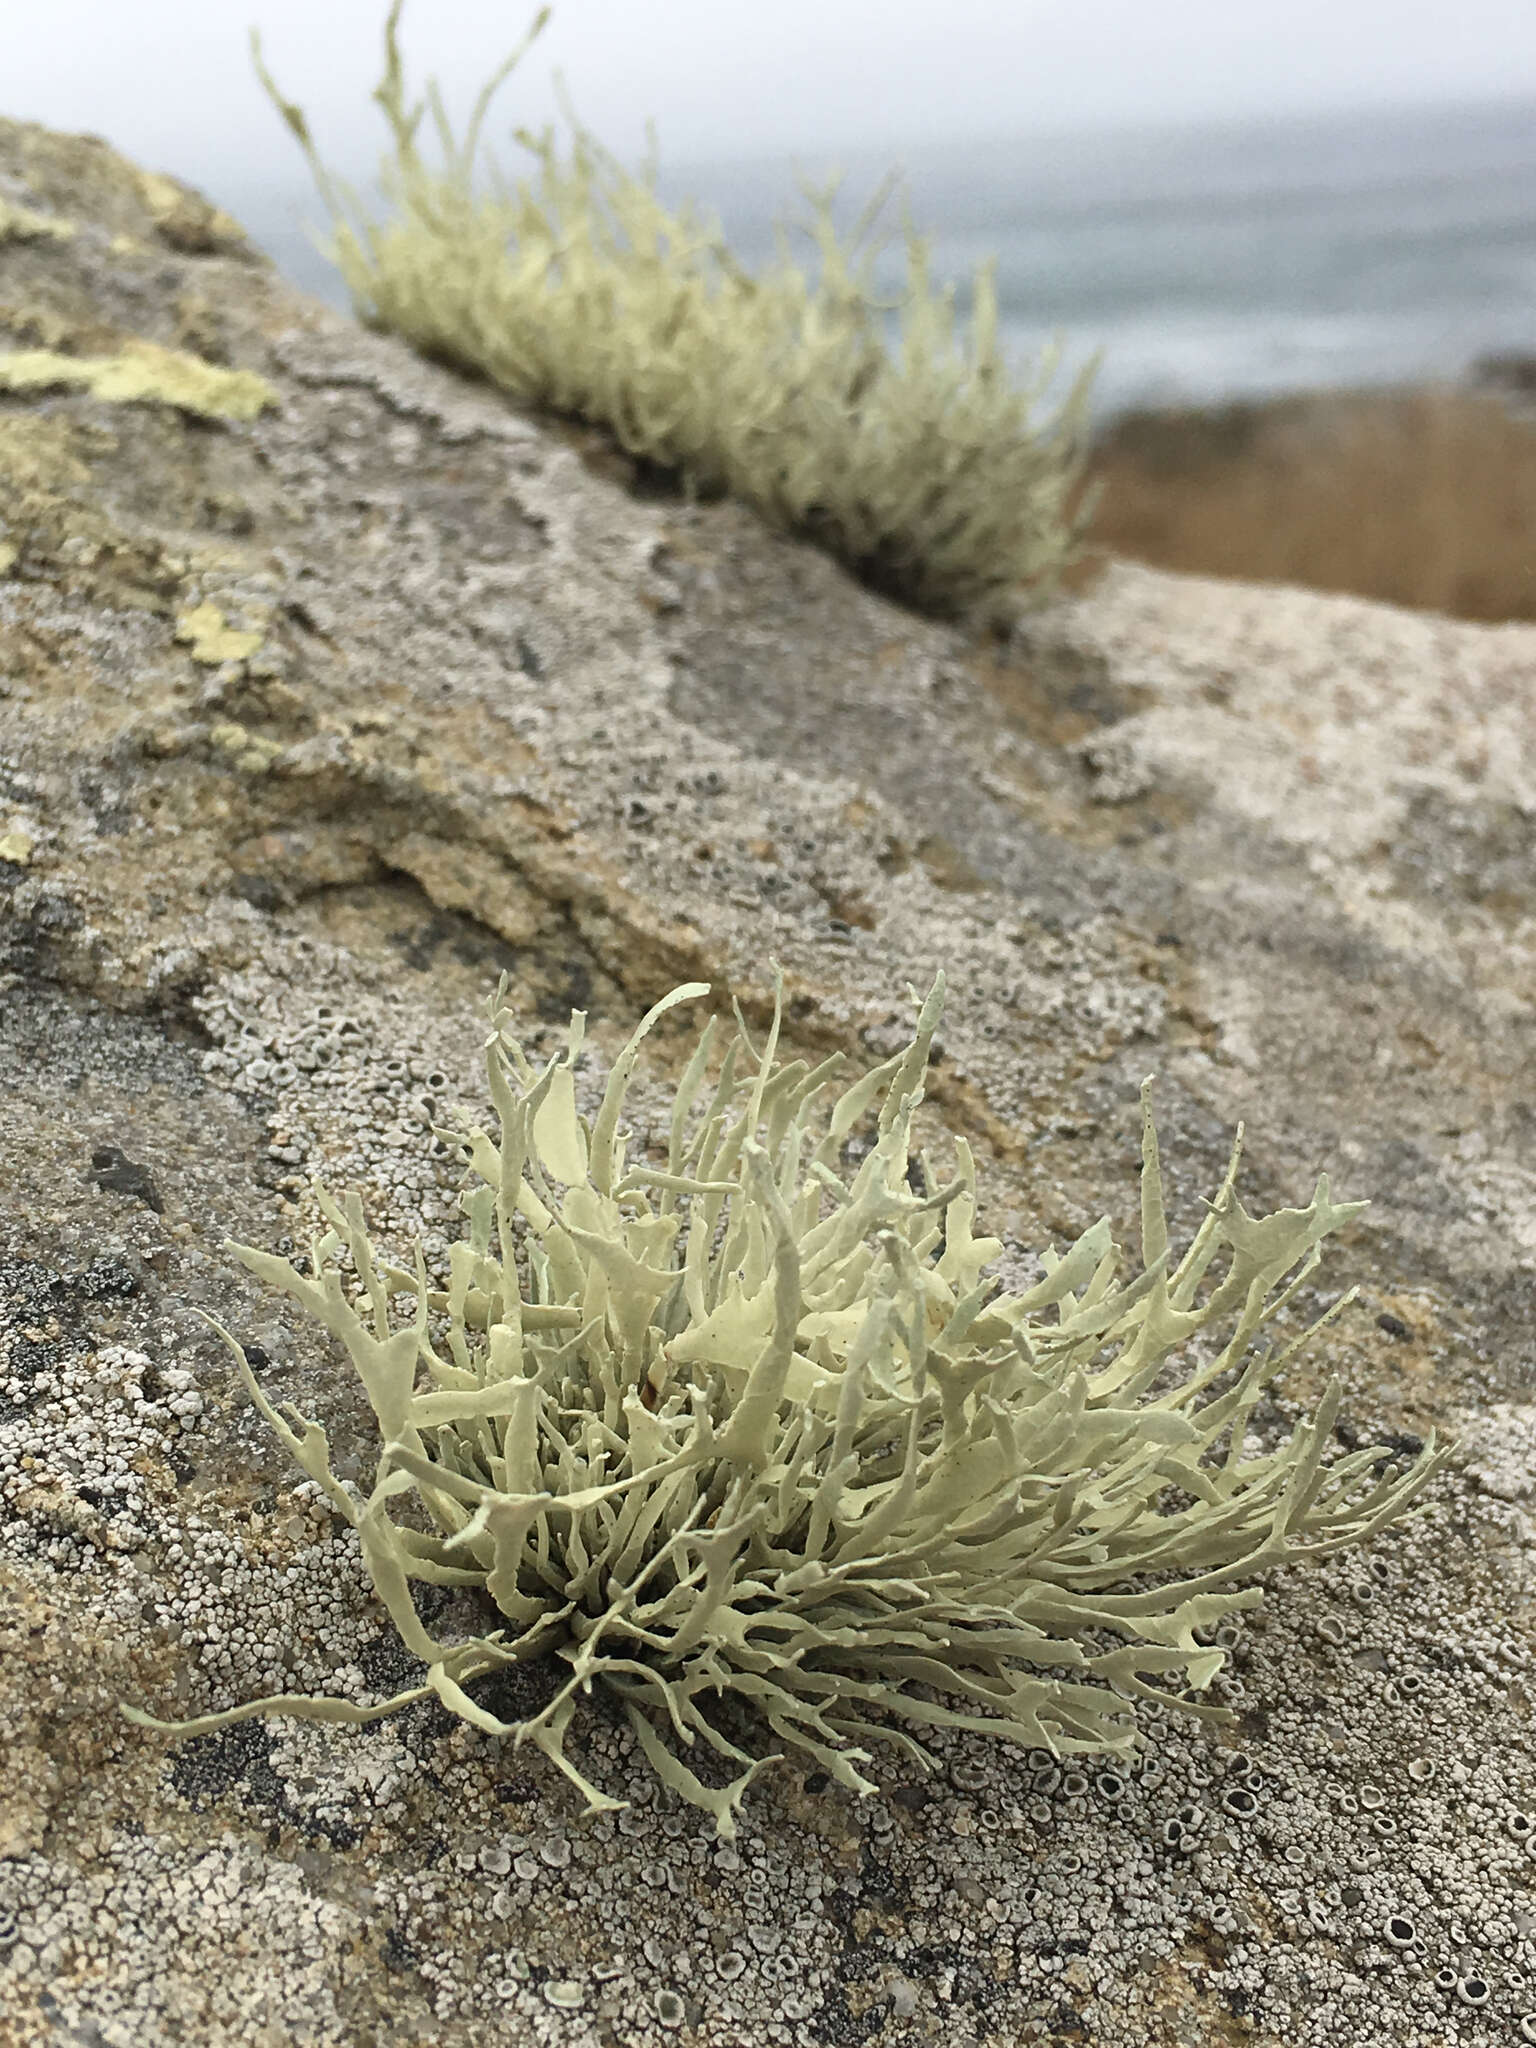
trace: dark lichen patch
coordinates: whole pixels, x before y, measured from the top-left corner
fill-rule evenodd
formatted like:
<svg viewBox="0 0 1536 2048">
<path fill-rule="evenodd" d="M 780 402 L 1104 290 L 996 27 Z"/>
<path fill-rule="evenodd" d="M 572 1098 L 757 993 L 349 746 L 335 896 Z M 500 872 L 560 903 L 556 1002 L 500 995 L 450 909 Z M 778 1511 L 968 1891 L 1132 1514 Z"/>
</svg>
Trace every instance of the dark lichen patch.
<svg viewBox="0 0 1536 2048">
<path fill-rule="evenodd" d="M 569 914 L 555 909 L 529 943 L 512 943 L 475 914 L 439 906 L 421 884 L 400 874 L 381 875 L 375 870 L 367 879 L 348 879 L 316 888 L 275 874 L 268 878 L 294 900 L 281 911 L 286 930 L 388 957 L 401 988 L 431 988 L 435 1005 L 478 1002 L 488 981 L 507 972 L 532 1008 L 552 1021 L 568 1017 L 571 1008 L 619 987 Z"/>
<path fill-rule="evenodd" d="M 424 1667 L 405 1648 L 398 1636 L 385 1631 L 372 1638 L 359 1649 L 356 1661 L 365 1683 L 371 1691 L 387 1696 L 421 1680 Z"/>
<path fill-rule="evenodd" d="M 120 837 L 132 829 L 136 821 L 136 814 L 121 784 L 111 785 L 103 778 L 91 773 L 82 773 L 77 779 L 77 794 L 88 811 L 96 834 L 101 837 Z"/>
<path fill-rule="evenodd" d="M 204 1075 L 206 1035 L 196 1019 L 127 1017 L 89 1000 L 27 980 L 0 1005 L 0 1144 L 9 1163 L 9 1181 L 0 1200 L 0 1245 L 35 1256 L 34 1272 L 52 1277 L 27 1321 L 42 1328 L 50 1313 L 82 1343 L 135 1343 L 160 1355 L 171 1340 L 191 1359 L 217 1360 L 197 1307 L 240 1315 L 240 1299 L 204 1253 L 228 1232 L 271 1216 L 254 1180 L 265 1158 L 262 1135 L 243 1107 Z M 185 1474 L 215 1453 L 222 1421 L 191 1457 L 177 1451 Z M 283 1324 L 263 1316 L 259 1332 L 272 1336 Z"/>
<path fill-rule="evenodd" d="M 273 1730 L 248 1724 L 191 1742 L 171 1756 L 169 1776 L 172 1788 L 197 1811 L 223 1798 L 239 1784 L 249 1787 L 252 1771 L 273 1779 L 267 1761 L 274 1743 Z"/>
<path fill-rule="evenodd" d="M 568 1669 L 551 1655 L 523 1664 L 510 1666 L 475 1682 L 469 1689 L 477 1704 L 505 1722 L 536 1717 L 559 1692 L 568 1675 Z"/>
<path fill-rule="evenodd" d="M 483 971 L 512 972 L 519 966 L 518 952 L 474 920 L 460 913 L 433 908 L 419 924 L 399 926 L 386 934 L 387 943 L 397 949 L 402 963 L 417 974 L 432 973 L 444 949 L 459 965 Z"/>
<path fill-rule="evenodd" d="M 231 877 L 231 886 L 240 899 L 263 914 L 270 915 L 282 908 L 289 900 L 289 892 L 276 880 L 266 875 L 235 871 Z"/>
<path fill-rule="evenodd" d="M 416 1970 L 422 1958 L 419 1951 L 412 1946 L 399 1926 L 392 1926 L 385 1936 L 383 1958 L 386 1969 L 395 1974 L 407 1973 Z"/>
<path fill-rule="evenodd" d="M 38 1381 L 52 1384 L 61 1367 L 90 1349 L 92 1340 L 83 1300 L 100 1299 L 104 1290 L 114 1299 L 121 1284 L 114 1277 L 120 1273 L 129 1293 L 138 1292 L 137 1278 L 115 1262 L 105 1261 L 100 1276 L 72 1279 L 40 1262 L 15 1258 L 0 1265 L 0 1420 L 23 1414 L 34 1398 Z"/>
<path fill-rule="evenodd" d="M 164 1202 L 147 1167 L 129 1158 L 118 1145 L 105 1145 L 96 1147 L 91 1156 L 90 1178 L 99 1189 L 126 1195 L 142 1203 L 157 1214 L 163 1214 Z"/>
<path fill-rule="evenodd" d="M 292 1790 L 270 1761 L 277 1740 L 272 1730 L 249 1724 L 195 1741 L 172 1759 L 169 1771 L 170 1789 L 196 1813 L 212 1811 L 232 1801 L 255 1827 L 291 1829 L 307 1842 L 322 1842 L 338 1851 L 353 1848 L 361 1838 L 360 1829 L 339 1814 L 316 1814 L 295 1803 Z"/>
<path fill-rule="evenodd" d="M 69 942 L 86 921 L 82 909 L 65 890 L 46 884 L 29 890 L 24 906 L 10 908 L 0 933 L 0 970 L 23 979 L 47 979 L 54 968 L 62 968 L 67 960 Z M 0 859 L 0 892 L 18 891 L 28 880 L 28 867 L 23 863 Z"/>
<path fill-rule="evenodd" d="M 823 2001 L 809 2028 L 812 2039 L 833 2048 L 860 2048 L 860 2044 L 877 2039 L 883 2034 L 891 2016 L 889 2002 L 873 1996 L 857 2012 L 849 2002 L 851 1984 L 840 1984 L 831 1990 Z"/>
</svg>

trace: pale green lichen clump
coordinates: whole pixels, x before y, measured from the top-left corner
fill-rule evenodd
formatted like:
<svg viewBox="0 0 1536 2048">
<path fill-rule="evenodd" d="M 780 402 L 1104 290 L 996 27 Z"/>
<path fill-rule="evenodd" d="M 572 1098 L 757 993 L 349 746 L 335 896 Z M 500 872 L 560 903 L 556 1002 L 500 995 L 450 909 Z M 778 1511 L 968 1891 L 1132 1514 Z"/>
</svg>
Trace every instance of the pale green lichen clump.
<svg viewBox="0 0 1536 2048">
<path fill-rule="evenodd" d="M 717 228 L 665 207 L 655 193 L 655 158 L 634 178 L 574 122 L 569 162 L 546 133 L 515 132 L 538 165 L 538 181 L 510 181 L 490 162 L 478 177 L 479 138 L 493 94 L 548 18 L 548 8 L 480 96 L 462 142 L 454 135 L 435 90 L 408 104 L 397 38 L 398 0 L 387 21 L 385 74 L 375 94 L 393 142 L 378 179 L 389 210 L 377 219 L 322 166 L 300 109 L 284 100 L 256 57 L 262 80 L 305 152 L 332 221 L 329 247 L 361 316 L 437 358 L 484 375 L 517 399 L 606 427 L 626 451 L 678 474 L 690 492 L 735 494 L 779 526 L 812 537 L 871 584 L 925 610 L 948 615 L 1045 591 L 1073 550 L 1067 507 L 1080 472 L 1086 424 L 1086 373 L 1043 427 L 1032 416 L 1055 371 L 1050 359 L 1027 384 L 1013 376 L 999 343 L 993 269 L 983 266 L 975 280 L 969 329 L 957 335 L 953 288 L 930 288 L 927 245 L 907 222 L 907 286 L 899 300 L 900 344 L 886 349 L 868 253 L 853 261 L 882 201 L 870 208 L 845 249 L 830 215 L 835 186 L 806 192 L 820 273 L 813 281 L 791 258 L 781 229 L 778 262 L 755 279 L 736 261 Z M 443 161 L 429 164 L 417 139 L 429 104 Z"/>
<path fill-rule="evenodd" d="M 1144 1091 L 1141 1270 L 1129 1278 L 1103 1219 L 1020 1293 L 985 1277 L 1001 1242 L 975 1234 L 975 1164 L 963 1138 L 946 1182 L 925 1154 L 919 1194 L 909 1178 L 909 1142 L 943 998 L 942 978 L 922 1005 L 911 1044 L 818 1111 L 842 1060 L 777 1062 L 778 1013 L 759 1053 L 740 1018 L 716 1070 L 718 1019 L 707 1025 L 674 1096 L 665 1165 L 635 1158 L 620 1116 L 642 1038 L 666 1011 L 708 989 L 680 987 L 651 1010 L 616 1062 L 594 1121 L 577 1115 L 574 1081 L 584 1018 L 574 1016 L 567 1049 L 536 1073 L 512 1034 L 502 984 L 486 1058 L 499 1130 L 459 1134 L 475 1177 L 446 1290 L 376 1259 L 357 1200 L 321 1203 L 332 1229 L 313 1246 L 311 1278 L 281 1257 L 237 1247 L 248 1268 L 291 1294 L 346 1346 L 377 1416 L 382 1447 L 366 1499 L 338 1483 L 321 1423 L 274 1410 L 230 1338 L 256 1406 L 358 1534 L 371 1578 L 426 1681 L 376 1706 L 279 1695 L 179 1724 L 132 1719 L 192 1734 L 266 1711 L 361 1722 L 432 1695 L 477 1728 L 540 1745 L 597 1809 L 613 1806 L 564 1751 L 574 1707 L 595 1683 L 617 1696 L 640 1748 L 664 1781 L 730 1833 L 745 1789 L 767 1762 L 794 1751 L 863 1794 L 873 1737 L 928 1765 L 922 1730 L 962 1727 L 1067 1754 L 1130 1748 L 1139 1699 L 1216 1712 L 1199 1697 L 1224 1661 L 1207 1632 L 1261 1597 L 1249 1582 L 1263 1569 L 1359 1541 L 1402 1512 L 1444 1457 L 1431 1445 L 1401 1473 L 1370 1448 L 1324 1463 L 1340 1396 L 1331 1388 L 1314 1418 L 1267 1450 L 1247 1441 L 1255 1403 L 1305 1337 L 1276 1351 L 1265 1331 L 1317 1265 L 1320 1243 L 1364 1205 L 1333 1203 L 1324 1177 L 1306 1207 L 1251 1218 L 1233 1192 L 1239 1152 L 1191 1243 L 1177 1257 L 1168 1242 L 1155 1131 Z M 570 1671 L 541 1711 L 503 1723 L 465 1690 L 476 1678 L 549 1651 Z M 413 1607 L 411 1580 L 487 1593 L 503 1625 L 466 1641 L 436 1641 Z M 717 1788 L 683 1761 L 701 1744 L 729 1767 Z M 336 1261 L 345 1252 L 361 1292 L 354 1306 Z M 749 1711 L 725 1724 L 717 1708 L 727 1695 Z"/>
</svg>

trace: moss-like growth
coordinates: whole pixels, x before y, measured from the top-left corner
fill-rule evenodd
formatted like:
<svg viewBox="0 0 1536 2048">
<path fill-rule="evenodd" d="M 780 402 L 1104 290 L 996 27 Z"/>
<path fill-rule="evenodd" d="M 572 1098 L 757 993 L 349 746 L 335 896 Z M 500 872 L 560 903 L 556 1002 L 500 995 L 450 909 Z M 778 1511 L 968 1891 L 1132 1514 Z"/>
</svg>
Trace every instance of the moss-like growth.
<svg viewBox="0 0 1536 2048">
<path fill-rule="evenodd" d="M 706 1027 L 674 1097 L 665 1165 L 630 1158 L 620 1116 L 642 1038 L 669 1008 L 708 990 L 689 984 L 655 1005 L 618 1059 L 591 1124 L 574 1107 L 581 1015 L 564 1054 L 536 1073 L 510 1032 L 502 985 L 486 1055 L 499 1128 L 457 1134 L 476 1177 L 446 1290 L 376 1260 L 358 1203 L 320 1199 L 331 1230 L 313 1246 L 311 1278 L 280 1257 L 236 1246 L 244 1265 L 293 1296 L 345 1345 L 378 1419 L 382 1448 L 366 1499 L 338 1483 L 320 1422 L 279 1416 L 229 1338 L 254 1403 L 358 1534 L 372 1580 L 426 1681 L 377 1706 L 281 1695 L 181 1723 L 131 1719 L 188 1734 L 267 1712 L 362 1722 L 432 1695 L 476 1727 L 541 1746 L 596 1808 L 612 1806 L 564 1752 L 575 1704 L 596 1683 L 618 1696 L 641 1749 L 664 1781 L 730 1832 L 744 1790 L 769 1760 L 794 1750 L 864 1794 L 873 1737 L 928 1765 L 923 1728 L 966 1728 L 1063 1753 L 1127 1750 L 1144 1698 L 1216 1714 L 1200 1696 L 1224 1661 L 1206 1632 L 1259 1599 L 1257 1572 L 1360 1540 L 1403 1511 L 1445 1456 L 1431 1445 L 1401 1473 L 1370 1448 L 1324 1464 L 1340 1396 L 1271 1448 L 1248 1443 L 1255 1403 L 1305 1337 L 1278 1352 L 1260 1339 L 1318 1262 L 1320 1242 L 1364 1205 L 1334 1203 L 1322 1178 L 1308 1206 L 1253 1219 L 1234 1195 L 1238 1155 L 1191 1244 L 1176 1257 L 1167 1238 L 1156 1137 L 1144 1090 L 1141 1270 L 1129 1279 L 1103 1219 L 1020 1294 L 984 1277 L 1001 1243 L 975 1234 L 975 1165 L 963 1139 L 947 1182 L 925 1155 L 920 1194 L 909 1177 L 909 1138 L 943 997 L 940 982 L 922 1005 L 911 1045 L 815 1112 L 842 1061 L 777 1063 L 778 1014 L 760 1052 L 742 1022 L 711 1079 L 717 1024 Z M 503 1723 L 465 1689 L 479 1676 L 552 1651 L 570 1672 L 541 1712 Z M 411 1580 L 483 1592 L 503 1625 L 451 1644 L 434 1639 L 411 1601 Z M 720 1722 L 725 1696 L 749 1710 L 777 1751 L 745 1750 Z M 706 1782 L 680 1755 L 701 1743 L 738 1772 L 723 1788 Z M 362 1293 L 349 1299 L 337 1258 L 348 1259 Z"/>
<path fill-rule="evenodd" d="M 398 0 L 387 21 L 385 74 L 376 93 L 393 141 L 380 178 L 391 212 L 378 220 L 323 169 L 300 109 L 283 99 L 256 57 L 263 82 L 306 153 L 333 224 L 329 248 L 365 321 L 397 332 L 428 354 L 485 375 L 516 398 L 606 427 L 630 454 L 677 473 L 690 492 L 736 494 L 780 527 L 811 536 L 872 585 L 926 611 L 956 615 L 1028 588 L 1042 594 L 1072 551 L 1066 507 L 1081 466 L 1087 374 L 1043 428 L 1031 422 L 1055 364 L 1025 386 L 1013 379 L 998 343 L 993 267 L 977 273 L 969 332 L 957 335 L 953 289 L 931 290 L 926 244 L 906 222 L 908 276 L 895 355 L 886 350 L 871 274 L 874 250 L 855 260 L 882 201 L 871 207 L 845 249 L 830 216 L 835 187 L 807 192 L 821 271 L 813 282 L 792 259 L 781 228 L 778 262 L 758 279 L 745 273 L 715 227 L 664 207 L 655 193 L 655 156 L 635 179 L 572 120 L 573 150 L 564 162 L 550 132 L 516 135 L 538 162 L 538 183 L 509 182 L 492 163 L 477 184 L 480 134 L 493 94 L 548 18 L 547 7 L 480 97 L 462 142 L 454 135 L 435 90 L 408 103 L 397 38 Z M 424 159 L 417 136 L 429 104 L 442 150 L 440 167 Z"/>
</svg>

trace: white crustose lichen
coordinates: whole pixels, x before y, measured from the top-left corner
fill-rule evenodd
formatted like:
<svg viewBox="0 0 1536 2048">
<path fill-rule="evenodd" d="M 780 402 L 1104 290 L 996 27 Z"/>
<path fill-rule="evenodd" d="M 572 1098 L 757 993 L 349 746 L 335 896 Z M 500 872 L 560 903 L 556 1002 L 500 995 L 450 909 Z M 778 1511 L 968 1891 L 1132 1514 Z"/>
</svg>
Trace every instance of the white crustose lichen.
<svg viewBox="0 0 1536 2048">
<path fill-rule="evenodd" d="M 231 1337 L 241 1375 L 260 1411 L 358 1534 L 372 1582 L 426 1679 L 378 1705 L 281 1694 L 177 1724 L 125 1709 L 140 1724 L 194 1734 L 265 1712 L 362 1722 L 432 1695 L 474 1727 L 542 1747 L 597 1809 L 615 1806 L 564 1752 L 576 1701 L 597 1682 L 617 1696 L 640 1748 L 663 1780 L 731 1835 L 744 1791 L 769 1761 L 795 1750 L 862 1795 L 874 1737 L 927 1765 L 923 1728 L 970 1728 L 1064 1755 L 1130 1749 L 1138 1700 L 1216 1713 L 1200 1696 L 1224 1661 L 1210 1631 L 1259 1599 L 1257 1572 L 1360 1540 L 1400 1513 L 1445 1457 L 1431 1444 L 1402 1472 L 1370 1448 L 1324 1464 L 1339 1395 L 1273 1449 L 1248 1443 L 1256 1402 L 1308 1334 L 1277 1350 L 1266 1330 L 1318 1264 L 1321 1242 L 1364 1206 L 1333 1203 L 1324 1177 L 1307 1206 L 1254 1219 L 1234 1194 L 1241 1136 L 1222 1187 L 1182 1256 L 1170 1248 L 1151 1110 L 1144 1090 L 1141 1271 L 1126 1279 L 1107 1219 L 1096 1223 L 1023 1294 L 984 1277 L 1001 1241 L 974 1234 L 976 1168 L 962 1138 L 947 1182 L 924 1155 L 921 1194 L 909 1178 L 909 1141 L 943 1001 L 942 977 L 921 1005 L 912 1042 L 817 1112 L 843 1062 L 778 1061 L 779 1004 L 760 1052 L 741 1017 L 716 1066 L 719 1019 L 705 1027 L 674 1096 L 665 1166 L 631 1159 L 621 1115 L 641 1042 L 662 1014 L 709 990 L 685 985 L 652 1008 L 615 1063 L 595 1119 L 578 1115 L 574 1081 L 585 1019 L 574 1015 L 566 1051 L 536 1072 L 511 1032 L 505 981 L 494 1002 L 486 1063 L 499 1129 L 457 1133 L 475 1177 L 446 1289 L 376 1259 L 358 1202 L 319 1197 L 331 1230 L 313 1246 L 310 1278 L 279 1256 L 236 1247 L 249 1269 L 292 1295 L 346 1346 L 377 1416 L 382 1446 L 366 1498 L 340 1484 L 320 1422 L 278 1415 Z M 552 1651 L 570 1671 L 539 1711 L 505 1723 L 466 1690 L 478 1677 Z M 454 1643 L 435 1640 L 412 1604 L 412 1579 L 486 1594 L 503 1625 Z M 723 1762 L 701 1777 L 682 1757 L 700 1744 Z M 336 1262 L 345 1253 L 361 1286 L 355 1306 Z"/>
</svg>

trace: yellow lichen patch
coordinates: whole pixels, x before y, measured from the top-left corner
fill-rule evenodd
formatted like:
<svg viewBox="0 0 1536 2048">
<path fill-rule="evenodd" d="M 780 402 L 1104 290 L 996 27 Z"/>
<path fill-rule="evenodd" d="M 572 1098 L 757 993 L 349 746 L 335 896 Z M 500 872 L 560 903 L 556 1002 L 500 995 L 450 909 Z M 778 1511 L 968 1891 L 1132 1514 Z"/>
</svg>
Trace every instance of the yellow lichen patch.
<svg viewBox="0 0 1536 2048">
<path fill-rule="evenodd" d="M 59 217 L 46 214 L 0 199 L 0 244 L 6 241 L 67 240 L 75 234 L 73 223 Z"/>
<path fill-rule="evenodd" d="M 11 542 L 0 542 L 0 575 L 8 574 L 19 558 L 19 548 Z"/>
<path fill-rule="evenodd" d="M 25 867 L 30 861 L 35 843 L 29 835 L 17 828 L 0 836 L 0 861 Z"/>
<path fill-rule="evenodd" d="M 210 741 L 219 751 L 227 755 L 238 770 L 248 774 L 262 774 L 268 771 L 283 748 L 281 743 L 253 733 L 245 726 L 234 720 L 213 725 L 209 735 Z"/>
<path fill-rule="evenodd" d="M 261 645 L 262 635 L 258 632 L 232 628 L 227 624 L 224 613 L 214 604 L 206 601 L 180 614 L 176 623 L 175 636 L 177 641 L 189 645 L 192 660 L 211 666 L 250 658 Z"/>
<path fill-rule="evenodd" d="M 76 385 L 107 402 L 159 402 L 199 416 L 250 421 L 266 406 L 277 404 L 277 394 L 265 380 L 250 371 L 222 369 L 193 355 L 133 339 L 115 355 L 102 357 L 69 357 L 47 349 L 23 350 L 0 356 L 0 388 L 20 391 Z"/>
</svg>

